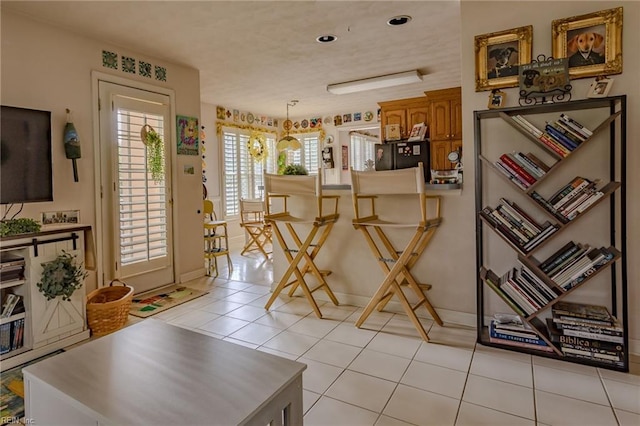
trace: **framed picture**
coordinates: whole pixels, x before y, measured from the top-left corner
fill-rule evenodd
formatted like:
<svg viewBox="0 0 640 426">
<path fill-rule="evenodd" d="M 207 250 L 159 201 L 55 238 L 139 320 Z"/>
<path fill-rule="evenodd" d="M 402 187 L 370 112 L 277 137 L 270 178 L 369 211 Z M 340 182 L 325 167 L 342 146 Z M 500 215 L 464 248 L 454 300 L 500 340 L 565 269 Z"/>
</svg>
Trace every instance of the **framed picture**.
<svg viewBox="0 0 640 426">
<path fill-rule="evenodd" d="M 423 123 L 419 123 L 414 125 L 411 131 L 409 136 L 408 141 L 421 141 L 425 138 L 427 126 Z"/>
<path fill-rule="evenodd" d="M 623 7 L 577 16 L 555 20 L 552 23 L 552 53 L 554 58 L 568 58 L 569 75 L 573 78 L 582 78 L 603 75 L 618 74 L 622 73 L 622 33 Z"/>
<path fill-rule="evenodd" d="M 505 106 L 506 93 L 497 89 L 493 89 L 489 96 L 488 109 L 494 109 L 501 108 Z"/>
<path fill-rule="evenodd" d="M 177 155 L 199 155 L 199 134 L 198 117 L 191 117 L 176 115 L 177 129 Z"/>
<path fill-rule="evenodd" d="M 79 223 L 80 219 L 79 214 L 79 210 L 71 210 L 69 211 L 62 211 L 42 212 L 41 221 L 43 225 L 60 224 L 66 224 L 70 223 L 75 224 Z"/>
<path fill-rule="evenodd" d="M 531 52 L 533 29 L 532 25 L 481 35 L 475 37 L 475 51 L 476 91 L 483 91 L 518 86 L 519 65 L 532 62 Z"/>
<path fill-rule="evenodd" d="M 610 90 L 613 83 L 613 79 L 607 78 L 597 78 L 590 86 L 588 92 L 587 97 L 592 98 L 599 98 L 608 96 Z"/>
<path fill-rule="evenodd" d="M 399 124 L 389 124 L 385 126 L 385 140 L 388 141 L 392 141 L 399 140 L 401 139 L 401 135 L 400 126 Z"/>
<path fill-rule="evenodd" d="M 525 64 L 520 67 L 519 85 L 521 97 L 541 97 L 550 94 L 562 94 L 570 91 L 568 70 L 566 58 L 535 61 L 529 64 Z"/>
<path fill-rule="evenodd" d="M 342 150 L 342 159 L 341 157 L 342 163 L 342 170 L 349 170 L 349 157 L 348 146 L 343 145 L 341 148 Z"/>
</svg>

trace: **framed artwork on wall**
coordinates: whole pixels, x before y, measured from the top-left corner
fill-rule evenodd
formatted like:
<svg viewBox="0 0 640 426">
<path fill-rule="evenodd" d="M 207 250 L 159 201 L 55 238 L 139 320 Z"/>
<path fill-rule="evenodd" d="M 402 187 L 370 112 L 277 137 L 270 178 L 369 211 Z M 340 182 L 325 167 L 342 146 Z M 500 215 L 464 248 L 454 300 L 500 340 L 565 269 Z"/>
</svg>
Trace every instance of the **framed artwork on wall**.
<svg viewBox="0 0 640 426">
<path fill-rule="evenodd" d="M 199 155 L 198 147 L 199 143 L 199 134 L 198 117 L 191 117 L 176 115 L 177 141 L 177 155 Z"/>
<path fill-rule="evenodd" d="M 584 15 L 554 20 L 552 24 L 552 54 L 554 58 L 568 58 L 569 75 L 572 79 L 622 73 L 622 33 L 623 7 L 614 8 Z"/>
<path fill-rule="evenodd" d="M 532 59 L 531 50 L 533 31 L 532 25 L 481 35 L 475 36 L 475 54 L 476 92 L 509 87 L 518 87 L 519 65 L 530 63 Z"/>
</svg>

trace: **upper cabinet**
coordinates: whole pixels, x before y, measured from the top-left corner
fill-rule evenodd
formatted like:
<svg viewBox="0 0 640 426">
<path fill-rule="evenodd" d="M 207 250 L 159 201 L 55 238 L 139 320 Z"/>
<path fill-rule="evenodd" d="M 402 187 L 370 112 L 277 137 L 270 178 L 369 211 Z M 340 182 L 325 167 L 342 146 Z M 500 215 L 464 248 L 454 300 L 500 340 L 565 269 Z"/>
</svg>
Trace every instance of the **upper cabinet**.
<svg viewBox="0 0 640 426">
<path fill-rule="evenodd" d="M 387 138 L 385 133 L 386 125 L 391 124 L 399 124 L 402 138 L 404 139 L 408 138 L 410 132 L 415 124 L 424 123 L 429 125 L 429 105 L 426 97 L 412 98 L 378 103 L 381 109 L 381 123 L 382 139 L 386 140 Z"/>
<path fill-rule="evenodd" d="M 425 92 L 430 106 L 429 111 L 429 131 L 431 143 L 431 164 L 432 169 L 451 169 L 456 166 L 447 160 L 448 153 L 462 147 L 462 112 L 461 87 L 454 88 Z"/>
</svg>

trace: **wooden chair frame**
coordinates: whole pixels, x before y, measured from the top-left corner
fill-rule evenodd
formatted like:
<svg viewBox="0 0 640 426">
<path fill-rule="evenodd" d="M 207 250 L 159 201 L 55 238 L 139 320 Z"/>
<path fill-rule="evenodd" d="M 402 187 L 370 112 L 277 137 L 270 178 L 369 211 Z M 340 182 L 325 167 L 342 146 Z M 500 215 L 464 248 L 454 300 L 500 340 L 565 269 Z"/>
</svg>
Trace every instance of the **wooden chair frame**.
<svg viewBox="0 0 640 426">
<path fill-rule="evenodd" d="M 230 257 L 228 239 L 227 224 L 227 220 L 218 220 L 215 212 L 212 200 L 205 199 L 203 202 L 204 222 L 203 226 L 205 246 L 204 253 L 204 258 L 208 261 L 206 275 L 211 276 L 215 270 L 215 277 L 219 276 L 217 258 L 221 256 L 226 256 L 228 267 L 228 276 L 230 277 L 233 270 L 233 264 Z M 218 228 L 223 228 L 223 233 L 219 233 Z M 211 261 L 215 262 L 213 268 Z"/>
<path fill-rule="evenodd" d="M 240 225 L 246 232 L 249 240 L 245 243 L 241 255 L 251 251 L 259 251 L 268 259 L 269 255 L 272 251 L 267 252 L 264 245 L 272 244 L 272 233 L 270 223 L 265 222 L 264 218 L 265 210 L 263 201 L 259 199 L 240 199 Z"/>
<path fill-rule="evenodd" d="M 291 287 L 290 296 L 299 285 L 311 305 L 317 317 L 322 319 L 322 314 L 312 294 L 319 289 L 323 289 L 334 304 L 340 305 L 325 278 L 332 272 L 318 269 L 314 261 L 318 253 L 327 239 L 335 223 L 338 219 L 338 204 L 339 196 L 326 196 L 322 195 L 320 174 L 316 176 L 290 176 L 272 175 L 265 173 L 266 210 L 265 221 L 271 224 L 272 229 L 289 265 L 265 306 L 267 311 L 281 292 L 287 287 Z M 289 197 L 304 197 L 316 200 L 316 217 L 308 217 L 294 216 L 289 210 Z M 307 235 L 303 240 L 294 228 L 294 224 L 302 224 L 310 227 Z M 305 275 L 311 273 L 319 284 L 311 290 L 305 280 Z M 282 229 L 286 229 L 289 236 L 293 240 L 293 244 L 288 243 Z M 326 207 L 328 200 L 333 200 L 333 206 Z M 295 280 L 289 281 L 291 275 L 295 275 Z M 276 205 L 281 207 L 274 211 Z"/>
<path fill-rule="evenodd" d="M 417 168 L 388 171 L 366 172 L 351 171 L 352 181 L 352 196 L 354 211 L 353 227 L 362 232 L 385 277 L 361 315 L 355 325 L 360 327 L 376 307 L 380 312 L 395 294 L 403 308 L 419 333 L 424 340 L 429 341 L 428 334 L 414 312 L 423 305 L 437 324 L 442 326 L 443 322 L 426 296 L 425 291 L 431 288 L 430 284 L 420 284 L 410 272 L 427 247 L 441 221 L 439 196 L 429 196 L 425 193 L 423 167 L 421 162 Z M 382 196 L 406 195 L 415 194 L 420 208 L 420 220 L 416 223 L 403 223 L 381 220 L 376 209 L 376 201 Z M 396 250 L 383 229 L 415 228 L 414 233 L 401 251 Z M 435 217 L 428 219 L 428 201 L 434 202 Z M 418 297 L 418 302 L 412 306 L 405 291 L 412 292 Z M 366 216 L 360 215 L 364 211 L 368 212 Z M 386 258 L 380 247 L 387 253 Z M 394 263 L 391 268 L 388 263 Z"/>
</svg>

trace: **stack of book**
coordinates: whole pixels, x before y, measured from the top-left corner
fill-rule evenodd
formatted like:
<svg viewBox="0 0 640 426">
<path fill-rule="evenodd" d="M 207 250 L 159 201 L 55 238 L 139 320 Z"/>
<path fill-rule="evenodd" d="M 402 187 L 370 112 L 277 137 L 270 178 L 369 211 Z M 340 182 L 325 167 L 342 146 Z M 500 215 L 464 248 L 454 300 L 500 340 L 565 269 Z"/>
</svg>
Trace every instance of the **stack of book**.
<svg viewBox="0 0 640 426">
<path fill-rule="evenodd" d="M 587 305 L 561 301 L 552 306 L 552 318 L 547 318 L 547 324 L 552 342 L 558 342 L 563 353 L 567 357 L 591 360 L 618 367 L 624 367 L 624 336 L 623 329 L 604 306 Z"/>
<path fill-rule="evenodd" d="M 540 130 L 521 115 L 516 115 L 511 117 L 519 126 L 539 140 L 550 149 L 561 157 L 564 158 L 579 146 L 586 140 L 593 135 L 593 132 L 566 114 L 561 114 L 557 121 L 551 122 L 546 122 L 545 131 Z"/>
<path fill-rule="evenodd" d="M 21 301 L 22 297 L 14 294 L 8 293 L 5 297 L 2 307 L 2 311 L 0 313 L 0 318 L 8 318 L 15 313 L 19 312 L 24 310 L 20 301 Z"/>
<path fill-rule="evenodd" d="M 25 319 L 23 314 L 23 317 L 10 322 L 6 323 L 0 325 L 0 354 L 4 354 L 14 350 L 22 348 L 24 340 L 24 333 Z"/>
<path fill-rule="evenodd" d="M 518 316 L 505 314 L 495 314 L 489 326 L 489 331 L 490 335 L 489 339 L 491 343 L 495 343 L 526 348 L 548 352 L 553 352 L 553 348 L 546 343 L 535 331 Z"/>
<path fill-rule="evenodd" d="M 591 181 L 583 177 L 578 176 L 561 188 L 547 200 L 533 190 L 531 195 L 533 199 L 556 216 L 564 223 L 571 221 L 605 195 L 602 190 L 595 189 L 600 180 Z"/>
<path fill-rule="evenodd" d="M 520 250 L 525 253 L 529 252 L 548 238 L 556 231 L 558 230 L 558 226 L 547 221 L 541 224 L 534 220 L 515 203 L 501 197 L 500 204 L 494 209 L 490 207 L 485 207 L 479 214 L 488 222 L 503 236 Z"/>
<path fill-rule="evenodd" d="M 586 244 L 582 244 L 571 241 L 564 246 L 545 260 L 539 265 L 539 269 L 543 272 L 561 288 L 564 290 L 568 290 L 574 287 L 614 259 L 615 254 L 605 247 L 593 248 Z"/>
<path fill-rule="evenodd" d="M 502 293 L 516 305 L 515 307 L 511 304 L 512 308 L 518 313 L 524 316 L 530 315 L 540 310 L 557 298 L 559 294 L 554 291 L 551 287 L 538 277 L 526 266 L 522 265 L 520 269 L 513 268 L 506 272 L 500 279 L 499 288 Z"/>
<path fill-rule="evenodd" d="M 502 154 L 498 160 L 494 163 L 498 170 L 506 176 L 519 187 L 524 190 L 528 188 L 549 171 L 550 167 L 543 162 L 531 153 L 524 154 L 519 152 L 508 153 Z"/>
</svg>

